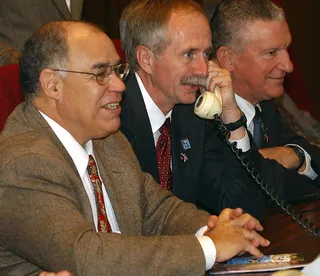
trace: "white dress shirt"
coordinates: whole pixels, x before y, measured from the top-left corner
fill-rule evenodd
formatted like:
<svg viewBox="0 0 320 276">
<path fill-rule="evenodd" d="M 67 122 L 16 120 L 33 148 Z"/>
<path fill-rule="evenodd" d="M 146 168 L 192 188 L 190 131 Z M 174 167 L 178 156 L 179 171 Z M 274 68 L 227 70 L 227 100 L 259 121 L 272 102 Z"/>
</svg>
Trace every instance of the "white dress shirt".
<svg viewBox="0 0 320 276">
<path fill-rule="evenodd" d="M 53 120 L 43 113 L 39 111 L 41 115 L 42 115 L 65 148 L 74 162 L 87 194 L 90 202 L 95 228 L 98 233 L 98 224 L 97 209 L 95 199 L 94 189 L 87 170 L 87 167 L 89 159 L 89 153 L 94 157 L 94 153 L 91 139 L 86 145 L 84 149 L 74 138 L 70 133 Z M 102 186 L 103 194 L 107 216 L 113 233 L 121 233 L 118 225 L 114 211 L 106 190 L 99 172 L 99 166 L 97 163 L 98 171 L 99 175 L 102 182 Z"/>
<path fill-rule="evenodd" d="M 65 0 L 68 8 L 71 13 L 71 0 Z"/>
<path fill-rule="evenodd" d="M 254 125 L 253 123 L 253 119 L 255 115 L 255 108 L 251 103 L 239 96 L 239 95 L 235 94 L 235 97 L 238 105 L 240 109 L 245 115 L 247 119 L 247 129 L 253 134 Z M 301 146 L 294 144 L 288 144 L 287 146 L 291 145 L 296 146 L 302 149 L 305 155 L 306 165 L 306 169 L 302 172 L 298 172 L 299 174 L 304 175 L 310 178 L 310 179 L 314 179 L 318 176 L 316 172 L 312 169 L 311 164 L 311 157 Z M 261 111 L 261 108 L 259 104 L 257 104 L 257 106 Z"/>
</svg>

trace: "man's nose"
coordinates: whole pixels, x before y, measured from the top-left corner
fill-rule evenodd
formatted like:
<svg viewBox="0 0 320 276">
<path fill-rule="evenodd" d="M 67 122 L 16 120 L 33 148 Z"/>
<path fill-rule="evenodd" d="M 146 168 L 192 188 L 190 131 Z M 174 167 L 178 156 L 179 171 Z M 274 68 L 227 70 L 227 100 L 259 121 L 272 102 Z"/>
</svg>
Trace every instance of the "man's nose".
<svg viewBox="0 0 320 276">
<path fill-rule="evenodd" d="M 291 61 L 288 51 L 287 50 L 282 53 L 280 62 L 278 64 L 278 69 L 279 69 L 287 73 L 291 73 L 293 71 L 294 67 L 292 62 Z"/>
<path fill-rule="evenodd" d="M 196 61 L 194 65 L 194 68 L 193 73 L 199 76 L 206 77 L 208 76 L 208 61 L 204 56 L 200 56 Z"/>
<path fill-rule="evenodd" d="M 125 91 L 126 87 L 124 83 L 122 78 L 114 72 L 113 71 L 110 81 L 108 83 L 108 90 L 115 92 L 119 92 L 123 93 Z"/>
</svg>

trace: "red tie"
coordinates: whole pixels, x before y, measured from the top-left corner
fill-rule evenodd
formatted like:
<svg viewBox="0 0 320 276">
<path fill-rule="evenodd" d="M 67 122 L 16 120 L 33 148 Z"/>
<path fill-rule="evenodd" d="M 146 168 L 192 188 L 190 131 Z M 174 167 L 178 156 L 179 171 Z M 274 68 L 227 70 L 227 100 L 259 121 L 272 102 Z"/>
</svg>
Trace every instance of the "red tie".
<svg viewBox="0 0 320 276">
<path fill-rule="evenodd" d="M 100 178 L 98 174 L 97 167 L 94 159 L 92 155 L 89 155 L 89 160 L 87 168 L 90 178 L 91 181 L 93 185 L 98 216 L 98 231 L 101 232 L 112 232 L 112 230 L 107 217 L 105 206 L 102 189 L 102 183 Z"/>
<path fill-rule="evenodd" d="M 156 148 L 157 156 L 158 166 L 160 181 L 161 186 L 167 190 L 171 191 L 172 187 L 172 174 L 170 166 L 171 154 L 171 129 L 170 120 L 168 117 L 162 126 L 161 125 L 160 132 L 161 133 L 157 142 Z"/>
</svg>

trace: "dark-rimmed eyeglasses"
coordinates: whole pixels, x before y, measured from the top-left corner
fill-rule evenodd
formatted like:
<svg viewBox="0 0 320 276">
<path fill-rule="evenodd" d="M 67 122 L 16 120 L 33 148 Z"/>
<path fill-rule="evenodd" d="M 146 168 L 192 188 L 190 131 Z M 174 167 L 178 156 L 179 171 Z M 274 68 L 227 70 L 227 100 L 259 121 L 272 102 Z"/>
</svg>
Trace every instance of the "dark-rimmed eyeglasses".
<svg viewBox="0 0 320 276">
<path fill-rule="evenodd" d="M 98 84 L 103 85 L 107 83 L 111 79 L 113 71 L 120 79 L 125 79 L 129 72 L 129 64 L 127 63 L 120 63 L 120 64 L 101 67 L 97 73 L 86 72 L 70 70 L 60 69 L 52 69 L 52 70 L 60 72 L 76 73 L 81 74 L 85 74 L 95 76 Z"/>
</svg>

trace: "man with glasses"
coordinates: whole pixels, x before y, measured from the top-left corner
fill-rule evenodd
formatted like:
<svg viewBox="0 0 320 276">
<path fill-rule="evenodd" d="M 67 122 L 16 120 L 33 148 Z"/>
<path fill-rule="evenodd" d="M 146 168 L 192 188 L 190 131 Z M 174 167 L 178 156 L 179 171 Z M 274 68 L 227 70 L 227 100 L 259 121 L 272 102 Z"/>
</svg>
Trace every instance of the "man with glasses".
<svg viewBox="0 0 320 276">
<path fill-rule="evenodd" d="M 254 230 L 262 230 L 261 224 L 254 218 L 238 209 L 226 209 L 218 218 L 196 209 L 194 205 L 183 202 L 159 186 L 150 175 L 142 172 L 130 145 L 118 129 L 120 125 L 120 103 L 125 86 L 122 80 L 128 72 L 128 65 L 120 63 L 118 54 L 111 40 L 97 27 L 81 22 L 51 22 L 40 29 L 26 42 L 21 59 L 21 81 L 28 100 L 17 107 L 10 117 L 0 137 L 0 275 L 36 275 L 42 270 L 53 271 L 67 270 L 76 275 L 202 275 L 217 262 L 226 260 L 245 250 L 258 257 L 262 256 L 257 246 L 270 244 Z"/>
</svg>

